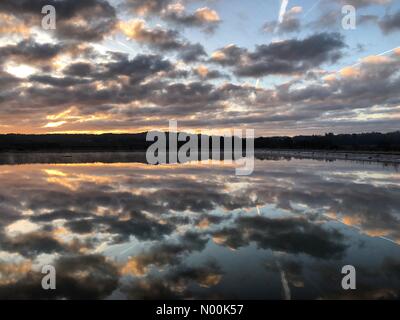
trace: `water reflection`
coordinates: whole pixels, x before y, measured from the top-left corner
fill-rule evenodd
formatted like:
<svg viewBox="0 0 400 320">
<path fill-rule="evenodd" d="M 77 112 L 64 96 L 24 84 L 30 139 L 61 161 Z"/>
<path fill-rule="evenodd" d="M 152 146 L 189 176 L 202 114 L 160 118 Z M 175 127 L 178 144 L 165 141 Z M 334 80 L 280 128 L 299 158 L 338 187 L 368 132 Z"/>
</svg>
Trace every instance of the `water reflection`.
<svg viewBox="0 0 400 320">
<path fill-rule="evenodd" d="M 84 155 L 75 155 L 69 164 L 41 164 L 49 161 L 35 154 L 36 164 L 0 165 L 0 298 L 135 299 L 229 298 L 256 299 L 281 299 L 398 298 L 400 293 L 400 174 L 392 168 L 378 165 L 339 161 L 331 163 L 311 160 L 257 160 L 253 176 L 235 177 L 233 167 L 220 164 L 189 164 L 154 166 L 131 162 L 132 158 L 112 164 L 111 155 L 107 165 L 86 159 Z M 45 264 L 55 265 L 57 272 L 57 291 L 46 291 L 41 288 L 41 267 Z M 341 290 L 341 267 L 348 263 L 357 268 L 357 291 Z M 75 162 L 95 162 L 81 165 Z"/>
</svg>

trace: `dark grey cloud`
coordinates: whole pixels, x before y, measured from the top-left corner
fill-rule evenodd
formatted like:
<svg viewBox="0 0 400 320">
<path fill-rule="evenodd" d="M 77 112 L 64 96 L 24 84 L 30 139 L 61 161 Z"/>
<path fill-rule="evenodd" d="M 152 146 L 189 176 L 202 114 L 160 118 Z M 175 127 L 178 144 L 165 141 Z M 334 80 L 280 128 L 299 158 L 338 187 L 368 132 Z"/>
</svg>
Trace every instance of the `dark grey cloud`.
<svg viewBox="0 0 400 320">
<path fill-rule="evenodd" d="M 197 77 L 202 80 L 224 79 L 230 79 L 230 77 L 228 75 L 221 72 L 217 70 L 209 70 L 208 68 L 199 66 L 201 67 L 192 69 L 192 73 Z"/>
<path fill-rule="evenodd" d="M 209 239 L 205 236 L 198 233 L 188 231 L 176 240 L 178 241 L 166 241 L 163 243 L 157 243 L 149 249 L 138 254 L 131 258 L 135 263 L 136 268 L 139 273 L 146 273 L 146 271 L 149 267 L 154 266 L 158 268 L 162 268 L 170 266 L 179 266 L 184 258 L 185 257 L 194 252 L 199 252 L 203 251 Z"/>
<path fill-rule="evenodd" d="M 63 17 L 64 12 L 69 10 L 67 6 L 59 8 L 55 4 L 58 16 L 62 15 L 58 22 L 56 32 L 57 37 L 61 39 L 84 41 L 100 41 L 114 30 L 117 20 L 115 8 L 106 1 L 100 0 L 86 0 L 82 1 L 69 1 L 76 3 L 76 7 L 71 10 L 71 18 L 69 19 Z M 77 25 L 76 20 L 82 21 Z"/>
<path fill-rule="evenodd" d="M 22 80 L 15 77 L 8 73 L 4 71 L 0 70 L 0 90 L 4 91 L 2 92 L 4 93 L 6 89 L 15 88 Z"/>
<path fill-rule="evenodd" d="M 39 44 L 30 39 L 28 40 L 23 40 L 18 43 L 14 45 L 8 45 L 0 47 L 0 56 L 3 63 L 9 60 L 25 64 L 36 64 L 41 62 L 46 63 L 50 60 L 56 57 L 62 52 L 62 45 L 56 44 Z"/>
<path fill-rule="evenodd" d="M 42 8 L 47 5 L 51 5 L 56 8 L 57 18 L 57 27 L 53 34 L 58 38 L 65 40 L 90 41 L 98 41 L 103 39 L 103 37 L 113 31 L 117 20 L 115 8 L 105 0 L 82 0 L 78 1 L 72 0 L 64 0 L 60 1 L 52 0 L 19 0 L 15 1 L 5 0 L 0 3 L 0 12 L 13 15 L 20 19 L 22 18 L 28 26 L 38 26 L 43 16 L 41 13 Z"/>
<path fill-rule="evenodd" d="M 176 106 L 192 108 L 192 111 L 198 110 L 198 112 L 205 110 L 220 102 L 223 98 L 220 92 L 211 84 L 201 82 L 191 82 L 187 84 L 178 83 L 165 85 L 162 91 L 157 91 L 156 94 L 149 98 L 149 100 L 161 106 Z"/>
<path fill-rule="evenodd" d="M 211 33 L 215 31 L 221 22 L 218 15 L 215 11 L 206 7 L 197 10 L 193 13 L 182 12 L 174 10 L 168 10 L 162 15 L 164 19 L 173 23 L 179 26 L 192 27 L 197 27 L 201 28 L 206 32 Z"/>
<path fill-rule="evenodd" d="M 170 0 L 125 0 L 125 5 L 129 8 L 133 9 L 136 13 L 152 14 L 159 13 L 174 1 Z"/>
<path fill-rule="evenodd" d="M 119 55 L 113 55 L 112 61 L 96 64 L 89 62 L 76 62 L 67 66 L 63 69 L 64 77 L 57 78 L 36 75 L 31 77 L 32 80 L 46 82 L 54 82 L 54 85 L 61 84 L 73 84 L 75 81 L 75 86 L 71 90 L 75 91 L 76 97 L 76 103 L 82 104 L 86 100 L 95 97 L 91 94 L 97 95 L 99 99 L 106 101 L 112 102 L 110 95 L 114 94 L 118 96 L 117 90 L 125 96 L 126 102 L 132 101 L 136 94 L 152 86 L 147 85 L 132 87 L 151 77 L 154 77 L 161 73 L 168 76 L 175 77 L 179 77 L 179 73 L 171 62 L 160 55 L 156 54 L 145 55 L 145 54 L 138 55 L 131 59 L 124 53 Z M 89 85 L 96 81 L 113 81 L 117 80 L 122 76 L 129 78 L 129 83 L 121 87 L 109 86 L 103 92 L 96 90 L 91 93 L 85 92 L 89 87 L 80 85 Z M 55 91 L 54 96 L 61 93 L 60 97 L 65 96 L 60 92 Z M 35 90 L 35 94 L 41 94 L 41 90 Z M 127 91 L 131 90 L 131 94 L 123 91 Z"/>
<path fill-rule="evenodd" d="M 166 300 L 187 298 L 202 298 L 199 294 L 191 291 L 190 286 L 196 285 L 205 288 L 211 287 L 218 284 L 224 274 L 220 267 L 216 262 L 211 260 L 202 265 L 194 266 L 190 266 L 183 264 L 170 269 L 168 271 L 163 277 L 150 275 L 142 279 L 138 278 L 127 285 L 122 287 L 122 291 L 127 294 L 128 298 L 133 299 L 145 299 L 149 300 L 160 299 Z"/>
<path fill-rule="evenodd" d="M 73 221 L 69 221 L 66 225 L 72 232 L 80 234 L 84 234 L 91 233 L 94 229 L 94 225 L 92 221 L 90 220 L 75 220 Z"/>
<path fill-rule="evenodd" d="M 55 87 L 69 87 L 87 83 L 90 81 L 82 79 L 77 78 L 67 77 L 60 77 L 60 78 L 49 76 L 41 76 L 38 75 L 29 77 L 30 81 L 52 86 Z"/>
<path fill-rule="evenodd" d="M 297 18 L 292 18 L 288 19 L 284 19 L 278 26 L 272 24 L 268 24 L 268 22 L 265 26 L 265 30 L 267 31 L 271 31 L 271 26 L 277 27 L 277 32 L 280 34 L 299 32 L 301 28 L 301 20 Z"/>
<path fill-rule="evenodd" d="M 280 100 L 295 103 L 310 101 L 314 105 L 313 110 L 326 111 L 330 109 L 335 110 L 354 110 L 354 108 L 367 108 L 373 105 L 386 104 L 395 105 L 399 102 L 396 93 L 399 89 L 400 81 L 398 70 L 399 61 L 396 56 L 386 58 L 384 56 L 382 59 L 371 57 L 377 61 L 365 62 L 358 68 L 354 68 L 354 76 L 334 78 L 326 84 L 322 83 L 314 84 L 302 89 L 294 90 L 286 90 L 289 88 L 282 88 L 278 90 Z"/>
<path fill-rule="evenodd" d="M 235 221 L 236 227 L 223 229 L 214 233 L 214 237 L 220 239 L 218 243 L 237 249 L 241 247 L 250 245 L 251 242 L 255 242 L 259 248 L 277 250 L 296 254 L 303 253 L 320 258 L 337 258 L 342 256 L 346 249 L 343 235 L 336 230 L 325 229 L 302 218 L 293 218 L 271 219 L 264 217 L 240 217 Z"/>
<path fill-rule="evenodd" d="M 54 221 L 52 220 L 63 219 L 73 221 L 76 219 L 85 218 L 90 216 L 91 215 L 89 212 L 85 212 L 73 211 L 65 209 L 61 209 L 59 210 L 53 210 L 48 213 L 34 215 L 29 219 L 33 222 L 46 223 Z"/>
<path fill-rule="evenodd" d="M 246 51 L 247 49 L 231 46 L 224 48 L 219 51 L 220 55 L 214 55 L 211 60 L 218 64 L 232 66 L 235 74 L 239 76 L 253 77 L 257 77 L 275 74 L 291 74 L 305 71 L 329 62 L 336 62 L 342 55 L 341 50 L 346 46 L 342 36 L 338 34 L 320 33 L 301 40 L 294 39 L 263 45 L 258 45 L 253 52 Z"/>
<path fill-rule="evenodd" d="M 14 283 L 0 285 L 0 295 L 1 299 L 15 299 L 19 300 L 32 299 L 104 299 L 112 293 L 117 288 L 119 276 L 117 268 L 104 257 L 99 255 L 81 255 L 77 256 L 64 256 L 56 260 L 54 266 L 57 272 L 57 283 L 56 281 L 57 290 L 43 290 L 41 284 L 43 276 L 40 272 L 29 271 L 26 275 Z"/>
<path fill-rule="evenodd" d="M 74 62 L 66 67 L 63 72 L 67 75 L 72 76 L 83 77 L 90 76 L 93 72 L 94 66 L 91 64 L 87 62 Z"/>
<path fill-rule="evenodd" d="M 120 24 L 120 30 L 128 37 L 138 42 L 138 43 L 146 45 L 154 50 L 164 53 L 170 51 L 175 51 L 178 53 L 178 57 L 186 62 L 194 62 L 207 55 L 202 45 L 198 43 L 194 44 L 182 38 L 181 34 L 176 30 L 167 29 L 159 27 L 152 28 L 146 27 L 144 20 L 134 20 L 132 21 Z"/>
<path fill-rule="evenodd" d="M 196 44 L 187 44 L 182 47 L 179 51 L 178 56 L 179 58 L 188 63 L 193 62 L 200 61 L 202 58 L 207 56 L 207 52 L 206 54 L 204 47 L 200 44 L 198 43 Z"/>
<path fill-rule="evenodd" d="M 132 83 L 137 83 L 142 81 L 148 77 L 156 74 L 162 71 L 171 71 L 173 67 L 172 63 L 168 60 L 159 55 L 145 55 L 141 54 L 130 60 L 126 57 L 123 58 L 114 62 L 107 63 L 101 66 L 104 68 L 104 73 L 101 72 L 97 75 L 100 77 L 110 78 L 114 78 L 118 75 L 122 75 L 129 76 Z"/>
<path fill-rule="evenodd" d="M 297 32 L 301 31 L 302 24 L 300 19 L 298 16 L 303 11 L 299 7 L 295 7 L 288 11 L 287 11 L 283 17 L 281 22 L 275 21 L 269 21 L 264 24 L 263 29 L 265 32 L 272 33 L 285 34 Z"/>
<path fill-rule="evenodd" d="M 377 23 L 379 18 L 379 17 L 375 15 L 370 15 L 366 14 L 364 15 L 360 15 L 357 20 L 357 23 L 360 24 Z"/>
<path fill-rule="evenodd" d="M 357 290 L 350 290 L 346 292 L 336 285 L 335 284 L 341 281 L 342 278 L 337 273 L 337 267 L 333 266 L 312 266 L 312 269 L 316 272 L 320 272 L 322 277 L 332 279 L 328 282 L 325 282 L 321 289 L 320 298 L 325 299 L 370 300 L 396 300 L 400 297 L 400 292 L 399 288 L 400 282 L 398 275 L 399 259 L 394 257 L 386 257 L 382 259 L 377 259 L 376 263 L 372 266 L 362 266 L 357 269 Z"/>
<path fill-rule="evenodd" d="M 372 23 L 377 24 L 379 17 L 375 15 L 371 14 L 362 14 L 360 10 L 370 6 L 387 6 L 391 4 L 392 0 L 336 0 L 332 1 L 330 0 L 326 0 L 321 2 L 319 7 L 320 7 L 321 12 L 317 18 L 306 25 L 309 28 L 315 30 L 315 29 L 322 30 L 333 30 L 342 31 L 342 21 L 343 15 L 341 11 L 342 6 L 349 5 L 355 7 L 356 10 L 358 10 L 356 19 L 357 25 L 361 25 L 367 23 Z"/>
<path fill-rule="evenodd" d="M 400 11 L 396 11 L 398 12 L 392 14 L 388 13 L 384 16 L 383 16 L 379 22 L 379 25 L 381 29 L 385 34 L 389 34 L 391 33 L 400 31 Z"/>
<path fill-rule="evenodd" d="M 115 243 L 120 243 L 125 242 L 129 240 L 131 236 L 135 236 L 138 240 L 150 240 L 148 241 L 160 240 L 173 232 L 175 228 L 170 224 L 166 224 L 158 222 L 154 219 L 146 218 L 142 215 L 138 215 L 137 217 L 133 217 L 129 220 L 125 221 L 115 218 L 109 218 L 103 217 L 94 219 L 93 224 L 100 226 L 112 234 L 116 234 Z"/>
<path fill-rule="evenodd" d="M 58 240 L 54 239 L 51 235 L 44 232 L 35 232 L 21 235 L 11 238 L 3 236 L 1 240 L 2 244 L 2 248 L 7 250 L 11 252 L 17 252 L 22 255 L 28 257 L 32 257 L 37 255 L 43 253 L 68 252 L 69 250 L 62 244 Z"/>
<path fill-rule="evenodd" d="M 134 20 L 126 23 L 122 22 L 120 26 L 121 31 L 127 35 L 130 38 L 142 44 L 145 44 L 155 49 L 163 51 L 176 50 L 182 47 L 184 42 L 181 41 L 179 31 L 162 28 L 160 27 L 150 28 L 146 26 L 144 20 Z"/>
<path fill-rule="evenodd" d="M 221 22 L 217 13 L 213 10 L 207 7 L 203 7 L 196 10 L 192 13 L 187 12 L 183 4 L 184 4 L 190 1 L 185 1 L 182 3 L 177 3 L 176 1 L 168 0 L 152 0 L 148 1 L 144 0 L 125 0 L 124 6 L 131 9 L 136 13 L 142 15 L 156 15 L 168 22 L 175 25 L 187 27 L 197 27 L 202 29 L 207 32 L 214 32 Z"/>
</svg>

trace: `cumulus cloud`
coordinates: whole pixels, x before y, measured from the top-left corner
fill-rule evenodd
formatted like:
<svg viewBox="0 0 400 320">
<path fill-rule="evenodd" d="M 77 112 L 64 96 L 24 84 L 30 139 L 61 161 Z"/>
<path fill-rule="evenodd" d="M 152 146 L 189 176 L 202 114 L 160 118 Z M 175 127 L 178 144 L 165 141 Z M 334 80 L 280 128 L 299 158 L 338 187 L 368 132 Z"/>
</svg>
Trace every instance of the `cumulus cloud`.
<svg viewBox="0 0 400 320">
<path fill-rule="evenodd" d="M 21 21 L 14 16 L 3 13 L 0 13 L 0 21 L 1 19 L 2 23 L 0 26 L 0 37 L 2 34 L 13 35 L 19 34 L 25 36 L 29 36 L 30 32 L 30 29 Z"/>
<path fill-rule="evenodd" d="M 193 13 L 186 13 L 183 5 L 179 3 L 170 5 L 164 10 L 162 14 L 165 19 L 178 25 L 182 25 L 188 27 L 198 27 L 202 28 L 207 32 L 213 32 L 218 26 L 221 20 L 217 12 L 207 7 L 199 8 Z"/>
<path fill-rule="evenodd" d="M 379 25 L 382 31 L 386 34 L 387 34 L 400 31 L 400 11 L 396 11 L 398 12 L 391 14 L 387 14 L 381 18 L 380 22 L 379 20 Z"/>
<path fill-rule="evenodd" d="M 207 57 L 207 54 L 203 46 L 199 43 L 195 44 L 187 44 L 183 46 L 179 52 L 179 58 L 186 62 L 190 63 L 191 62 L 200 61 L 206 57 Z"/>
<path fill-rule="evenodd" d="M 178 39 L 179 35 L 177 31 L 170 30 L 166 30 L 159 27 L 157 28 L 151 29 L 145 26 L 145 22 L 142 20 L 134 20 L 127 22 L 120 22 L 120 30 L 130 39 L 132 39 L 142 43 L 148 44 L 156 48 L 163 50 L 175 50 L 181 47 L 182 43 Z"/>
<path fill-rule="evenodd" d="M 207 67 L 204 65 L 200 65 L 196 68 L 195 68 L 192 70 L 194 74 L 195 75 L 201 79 L 204 80 L 209 80 L 213 79 L 224 78 L 229 79 L 229 76 L 226 75 L 217 70 L 211 70 Z"/>
<path fill-rule="evenodd" d="M 326 230 L 308 222 L 307 220 L 295 218 L 271 219 L 263 217 L 239 217 L 236 223 L 238 229 L 224 229 L 215 233 L 214 238 L 217 243 L 223 245 L 236 249 L 250 244 L 250 242 L 255 242 L 259 248 L 275 250 L 294 253 L 305 253 L 315 257 L 324 258 L 339 258 L 344 252 L 346 247 L 343 241 L 343 236 L 337 231 Z M 302 244 L 299 248 L 298 243 Z"/>
<path fill-rule="evenodd" d="M 234 45 L 228 46 L 213 53 L 211 60 L 216 63 L 222 65 L 232 66 L 235 74 L 239 76 L 253 77 L 257 77 L 274 74 L 290 74 L 304 72 L 322 64 L 336 61 L 342 56 L 341 51 L 345 46 L 342 36 L 337 34 L 320 33 L 301 40 L 286 40 L 265 45 L 258 45 L 252 53 L 246 49 L 238 47 Z"/>
<path fill-rule="evenodd" d="M 14 88 L 12 87 L 18 86 L 18 85 L 21 81 L 21 79 L 19 79 L 4 71 L 0 71 L 0 88 L 4 93 L 6 89 Z"/>
<path fill-rule="evenodd" d="M 125 6 L 132 9 L 137 14 L 144 16 L 158 15 L 163 19 L 173 24 L 188 27 L 197 27 L 202 29 L 207 32 L 213 32 L 218 26 L 221 21 L 218 13 L 214 10 L 207 7 L 198 8 L 193 13 L 189 13 L 182 2 L 177 2 L 170 0 L 153 0 L 149 1 L 139 0 L 126 0 Z"/>
<path fill-rule="evenodd" d="M 136 13 L 143 15 L 158 13 L 159 13 L 165 8 L 169 5 L 171 4 L 172 0 L 126 0 L 125 3 L 126 6 L 133 9 Z"/>
<path fill-rule="evenodd" d="M 128 38 L 149 46 L 157 50 L 164 51 L 178 51 L 178 56 L 186 62 L 191 62 L 199 60 L 201 57 L 206 55 L 204 48 L 199 44 L 193 44 L 185 40 L 183 40 L 179 32 L 175 30 L 165 29 L 160 27 L 150 28 L 146 26 L 144 21 L 139 19 L 126 22 L 120 22 L 119 28 Z"/>
<path fill-rule="evenodd" d="M 39 14 L 45 5 L 51 5 L 56 8 L 57 16 L 57 27 L 54 33 L 57 38 L 66 40 L 89 41 L 97 41 L 102 40 L 104 36 L 112 32 L 117 19 L 115 8 L 109 4 L 107 0 L 87 0 L 77 1 L 71 0 L 57 1 L 53 0 L 49 1 L 39 0 L 28 1 L 28 0 L 13 1 L 5 0 L 0 5 L 0 12 L 13 15 L 17 18 L 23 20 L 27 26 L 31 28 L 35 26 L 39 26 L 42 16 Z"/>
<path fill-rule="evenodd" d="M 19 63 L 23 63 L 34 64 L 40 62 L 47 62 L 55 58 L 60 54 L 62 50 L 62 46 L 57 44 L 53 44 L 47 43 L 43 44 L 39 44 L 30 39 L 24 40 L 14 45 L 7 45 L 0 48 L 0 54 L 3 63 L 9 60 Z"/>
<path fill-rule="evenodd" d="M 29 270 L 17 281 L 6 285 L 0 286 L 0 297 L 3 299 L 17 299 L 22 300 L 35 298 L 36 299 L 104 299 L 108 296 L 117 288 L 119 276 L 116 267 L 102 256 L 96 255 L 79 255 L 81 256 L 63 257 L 55 261 L 55 267 L 57 271 L 57 290 L 43 290 L 40 284 L 44 275 L 40 273 Z"/>
<path fill-rule="evenodd" d="M 201 296 L 192 293 L 189 286 L 197 285 L 198 287 L 205 288 L 209 288 L 217 285 L 221 280 L 223 276 L 223 273 L 219 265 L 213 261 L 208 261 L 204 265 L 194 266 L 188 266 L 183 264 L 174 268 L 171 268 L 164 277 L 150 275 L 142 279 L 136 279 L 131 283 L 123 287 L 122 290 L 131 299 L 177 299 L 186 297 L 187 298 L 201 298 Z"/>
<path fill-rule="evenodd" d="M 296 32 L 300 31 L 301 27 L 301 21 L 298 16 L 303 12 L 302 7 L 293 7 L 283 15 L 280 20 L 276 21 L 271 21 L 264 24 L 263 29 L 265 32 L 283 34 Z"/>
</svg>

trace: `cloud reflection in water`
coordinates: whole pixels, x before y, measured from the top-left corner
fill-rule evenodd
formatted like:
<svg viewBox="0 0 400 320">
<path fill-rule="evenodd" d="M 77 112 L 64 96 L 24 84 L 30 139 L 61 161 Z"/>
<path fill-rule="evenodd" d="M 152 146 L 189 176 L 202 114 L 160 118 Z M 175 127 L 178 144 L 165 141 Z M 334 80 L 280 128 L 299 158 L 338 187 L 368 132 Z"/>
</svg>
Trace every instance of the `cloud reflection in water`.
<svg viewBox="0 0 400 320">
<path fill-rule="evenodd" d="M 338 161 L 333 163 L 310 160 L 257 160 L 254 174 L 248 177 L 236 177 L 230 166 L 197 164 L 150 166 L 140 163 L 44 164 L 0 165 L 0 298 L 136 299 L 227 298 L 284 299 L 281 278 L 285 279 L 286 295 L 294 299 L 339 298 L 398 298 L 400 293 L 400 174 L 393 169 L 371 164 Z M 341 266 L 352 263 L 357 269 L 358 291 L 350 292 L 341 291 Z M 57 268 L 57 291 L 41 290 L 41 265 L 51 263 Z"/>
</svg>

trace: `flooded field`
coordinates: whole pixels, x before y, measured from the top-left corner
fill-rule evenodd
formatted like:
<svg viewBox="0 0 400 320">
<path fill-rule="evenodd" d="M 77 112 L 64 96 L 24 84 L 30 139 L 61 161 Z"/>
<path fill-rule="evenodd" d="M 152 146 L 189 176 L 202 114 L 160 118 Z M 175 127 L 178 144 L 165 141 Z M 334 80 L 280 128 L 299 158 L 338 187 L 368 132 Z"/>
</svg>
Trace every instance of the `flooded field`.
<svg viewBox="0 0 400 320">
<path fill-rule="evenodd" d="M 0 298 L 111 299 L 339 299 L 347 298 L 376 299 L 398 299 L 400 291 L 400 174 L 395 167 L 381 164 L 340 161 L 328 162 L 309 159 L 268 158 L 256 160 L 254 173 L 246 177 L 235 177 L 233 166 L 220 163 L 194 163 L 153 166 L 142 163 L 140 156 L 103 154 L 99 157 L 75 153 L 51 158 L 47 155 L 15 156 L 1 161 L 0 178 Z M 353 265 L 357 272 L 357 290 L 343 291 L 341 270 L 344 265 Z M 57 290 L 42 290 L 42 265 L 53 265 L 57 273 Z"/>
</svg>

